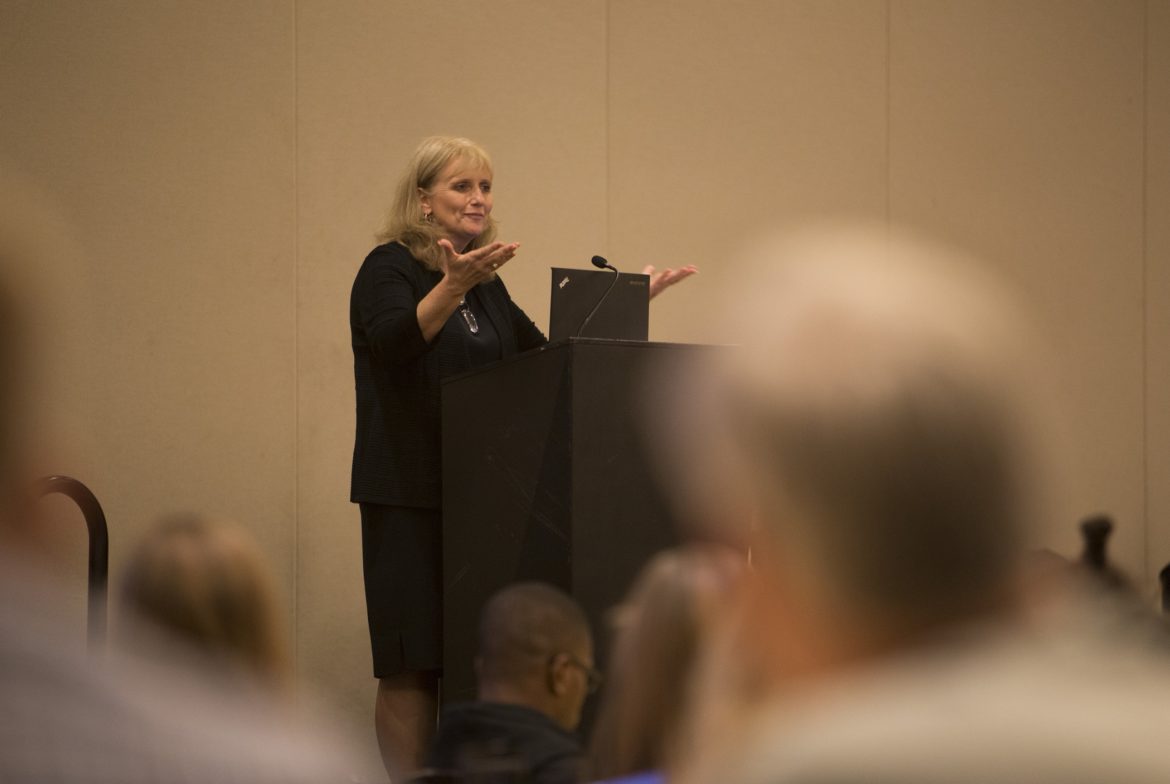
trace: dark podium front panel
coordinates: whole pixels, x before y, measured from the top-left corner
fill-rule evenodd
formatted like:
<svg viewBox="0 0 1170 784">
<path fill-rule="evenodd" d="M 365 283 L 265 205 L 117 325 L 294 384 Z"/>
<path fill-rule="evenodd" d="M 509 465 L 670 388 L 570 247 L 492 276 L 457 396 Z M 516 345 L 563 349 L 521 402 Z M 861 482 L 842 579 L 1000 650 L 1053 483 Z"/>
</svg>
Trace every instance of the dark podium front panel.
<svg viewBox="0 0 1170 784">
<path fill-rule="evenodd" d="M 602 662 L 609 643 L 603 614 L 624 597 L 634 576 L 652 554 L 678 541 L 666 503 L 652 480 L 637 422 L 636 392 L 642 372 L 664 354 L 700 348 L 680 345 L 575 338 L 445 381 L 442 394 L 443 456 L 444 704 L 475 698 L 473 661 L 476 650 L 478 616 L 486 599 L 499 588 L 516 581 L 541 580 L 565 589 L 585 608 L 594 631 L 598 660 Z"/>
</svg>

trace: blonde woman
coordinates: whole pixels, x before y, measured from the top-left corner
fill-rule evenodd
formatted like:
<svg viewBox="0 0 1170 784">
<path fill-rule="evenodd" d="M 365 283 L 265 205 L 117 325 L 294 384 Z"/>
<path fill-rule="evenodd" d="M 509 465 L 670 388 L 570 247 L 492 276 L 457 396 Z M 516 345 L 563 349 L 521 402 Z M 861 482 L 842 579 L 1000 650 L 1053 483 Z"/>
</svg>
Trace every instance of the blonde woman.
<svg viewBox="0 0 1170 784">
<path fill-rule="evenodd" d="M 166 643 L 176 643 L 195 656 L 191 660 L 226 678 L 230 687 L 253 685 L 279 692 L 289 687 L 290 671 L 289 646 L 275 579 L 264 555 L 250 535 L 240 527 L 191 516 L 166 519 L 151 530 L 137 546 L 125 570 L 121 585 L 120 604 L 130 615 L 125 628 L 143 633 L 143 627 L 131 622 L 146 622 L 150 631 L 163 631 Z M 158 637 L 140 636 L 137 641 L 156 641 Z M 162 651 L 169 656 L 175 649 L 168 647 Z"/>
<path fill-rule="evenodd" d="M 602 701 L 592 737 L 591 773 L 594 780 L 613 779 L 662 770 L 674 750 L 688 713 L 688 697 L 702 648 L 704 635 L 714 618 L 726 610 L 746 568 L 745 555 L 724 545 L 695 544 L 659 553 L 643 569 L 627 599 L 614 613 L 615 634 Z"/>
<path fill-rule="evenodd" d="M 379 681 L 374 720 L 384 760 L 392 773 L 417 767 L 436 724 L 438 673 L 441 665 L 440 379 L 545 344 L 545 336 L 513 301 L 497 272 L 518 253 L 519 243 L 497 241 L 494 219 L 493 168 L 486 150 L 469 139 L 431 136 L 420 144 L 401 179 L 380 244 L 369 254 L 359 269 L 351 292 L 350 321 L 355 377 L 357 422 L 350 499 L 361 507 L 364 578 L 375 675 Z M 696 271 L 687 267 L 652 275 L 651 296 Z"/>
</svg>

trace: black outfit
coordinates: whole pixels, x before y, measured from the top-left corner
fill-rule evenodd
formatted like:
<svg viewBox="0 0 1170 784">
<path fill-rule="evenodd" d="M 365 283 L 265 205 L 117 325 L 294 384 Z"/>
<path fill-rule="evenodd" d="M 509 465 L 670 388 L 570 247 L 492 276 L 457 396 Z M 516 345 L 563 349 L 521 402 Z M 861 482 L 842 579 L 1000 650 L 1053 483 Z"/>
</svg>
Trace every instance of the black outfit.
<svg viewBox="0 0 1170 784">
<path fill-rule="evenodd" d="M 462 771 L 468 781 L 521 781 L 536 784 L 573 784 L 580 780 L 583 750 L 578 739 L 544 714 L 525 706 L 488 702 L 474 702 L 455 705 L 443 711 L 436 737 L 427 761 L 428 768 Z"/>
<path fill-rule="evenodd" d="M 351 479 L 351 500 L 362 505 L 363 551 L 368 613 L 377 678 L 411 670 L 434 670 L 440 667 L 439 633 L 441 457 L 440 452 L 440 383 L 443 378 L 545 344 L 545 336 L 513 302 L 500 278 L 476 286 L 464 300 L 479 330 L 473 333 L 461 306 L 429 344 L 423 338 L 416 314 L 417 305 L 442 278 L 442 273 L 425 268 L 398 242 L 375 247 L 360 267 L 351 292 L 350 321 L 354 363 L 357 425 Z"/>
</svg>

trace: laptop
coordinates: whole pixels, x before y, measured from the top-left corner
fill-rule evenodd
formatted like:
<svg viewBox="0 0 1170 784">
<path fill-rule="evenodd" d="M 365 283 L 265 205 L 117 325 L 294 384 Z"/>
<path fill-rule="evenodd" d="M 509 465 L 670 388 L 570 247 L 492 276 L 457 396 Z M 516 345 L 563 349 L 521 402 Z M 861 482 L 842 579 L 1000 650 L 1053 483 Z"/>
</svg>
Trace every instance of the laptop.
<svg viewBox="0 0 1170 784">
<path fill-rule="evenodd" d="M 571 337 L 584 337 L 644 341 L 648 340 L 649 302 L 649 275 L 633 273 L 618 273 L 615 284 L 615 272 L 588 269 L 553 268 L 552 272 L 549 337 L 551 342 Z M 596 306 L 596 312 L 588 318 Z"/>
</svg>

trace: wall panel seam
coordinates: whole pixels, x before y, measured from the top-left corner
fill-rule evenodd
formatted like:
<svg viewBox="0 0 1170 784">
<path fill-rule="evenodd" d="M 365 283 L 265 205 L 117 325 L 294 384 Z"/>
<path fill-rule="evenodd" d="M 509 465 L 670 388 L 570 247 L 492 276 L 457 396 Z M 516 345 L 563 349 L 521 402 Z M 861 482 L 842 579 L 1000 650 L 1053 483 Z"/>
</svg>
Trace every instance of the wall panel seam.
<svg viewBox="0 0 1170 784">
<path fill-rule="evenodd" d="M 1148 224 L 1149 198 L 1148 186 L 1149 102 L 1150 0 L 1143 5 L 1142 53 L 1141 64 L 1142 117 L 1141 122 L 1141 212 L 1139 218 L 1140 227 L 1141 269 L 1141 387 L 1142 496 L 1142 519 L 1144 560 L 1144 584 L 1149 587 L 1151 578 L 1150 521 L 1149 511 L 1151 474 L 1149 436 L 1150 419 L 1149 404 L 1149 366 L 1150 362 L 1148 334 L 1149 328 L 1148 293 Z"/>
<path fill-rule="evenodd" d="M 605 19 L 604 24 L 604 43 L 603 47 L 605 75 L 605 111 L 604 138 L 603 142 L 605 147 L 605 176 L 606 180 L 604 190 L 606 203 L 604 212 L 605 218 L 605 225 L 603 229 L 604 247 L 606 255 L 610 256 L 614 250 L 610 246 L 610 234 L 612 202 L 611 185 L 613 180 L 611 169 L 611 105 L 612 101 L 611 78 L 611 0 L 606 0 L 604 8 Z"/>
<path fill-rule="evenodd" d="M 292 533 L 293 551 L 291 600 L 292 618 L 291 622 L 292 658 L 294 669 L 299 666 L 300 641 L 299 636 L 299 577 L 300 555 L 299 526 L 301 428 L 300 423 L 301 408 L 300 403 L 301 372 L 300 363 L 300 310 L 299 306 L 300 268 L 300 231 L 299 145 L 300 129 L 299 106 L 299 33 L 298 22 L 299 0 L 292 0 L 293 96 L 293 115 L 294 127 L 292 165 L 293 209 L 293 284 L 294 327 L 293 342 L 294 378 L 293 393 L 294 397 L 293 430 L 294 439 Z"/>
<path fill-rule="evenodd" d="M 885 223 L 888 231 L 891 225 L 892 213 L 891 205 L 892 199 L 892 183 L 891 100 L 891 73 L 892 67 L 891 32 L 892 0 L 885 0 L 885 74 L 884 87 L 885 125 L 884 129 L 885 135 L 884 145 L 885 161 Z"/>
</svg>

